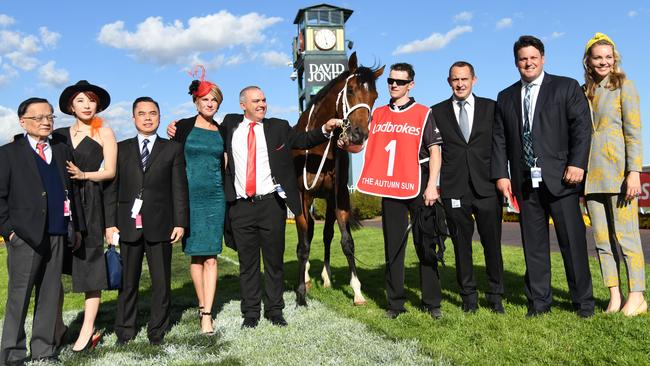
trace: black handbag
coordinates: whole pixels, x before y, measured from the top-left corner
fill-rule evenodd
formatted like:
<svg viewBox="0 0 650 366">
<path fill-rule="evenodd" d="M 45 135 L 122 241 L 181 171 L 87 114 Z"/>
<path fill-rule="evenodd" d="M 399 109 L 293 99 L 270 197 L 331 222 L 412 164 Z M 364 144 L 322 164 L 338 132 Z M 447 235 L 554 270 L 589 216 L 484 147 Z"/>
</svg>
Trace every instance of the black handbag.
<svg viewBox="0 0 650 366">
<path fill-rule="evenodd" d="M 122 259 L 120 253 L 117 252 L 114 245 L 109 245 L 109 247 L 104 254 L 106 263 L 107 274 L 108 290 L 118 290 L 122 288 Z"/>
</svg>

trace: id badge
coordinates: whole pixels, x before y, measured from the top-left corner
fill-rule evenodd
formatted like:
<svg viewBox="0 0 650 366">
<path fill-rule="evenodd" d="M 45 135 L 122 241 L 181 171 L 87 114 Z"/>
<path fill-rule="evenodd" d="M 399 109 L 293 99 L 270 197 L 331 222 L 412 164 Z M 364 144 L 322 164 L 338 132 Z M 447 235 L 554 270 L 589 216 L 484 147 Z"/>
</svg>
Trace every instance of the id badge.
<svg viewBox="0 0 650 366">
<path fill-rule="evenodd" d="M 532 186 L 534 188 L 539 188 L 539 183 L 542 182 L 542 175 L 541 168 L 537 167 L 532 167 L 530 171 L 531 176 Z"/>
<path fill-rule="evenodd" d="M 285 192 L 281 186 L 280 184 L 276 184 L 275 187 L 275 189 L 277 193 L 282 199 L 286 199 L 287 197 L 286 193 Z"/>
<path fill-rule="evenodd" d="M 143 201 L 142 199 L 138 198 L 137 197 L 134 201 L 134 203 L 131 210 L 132 215 L 131 217 L 135 219 L 139 214 L 142 207 Z"/>
<path fill-rule="evenodd" d="M 64 217 L 70 217 L 71 215 L 71 206 L 70 201 L 68 197 L 68 192 L 69 191 L 65 190 L 65 198 L 63 206 L 63 209 Z"/>
<path fill-rule="evenodd" d="M 461 207 L 461 203 L 460 199 L 451 199 L 451 207 L 454 208 L 459 208 Z"/>
<path fill-rule="evenodd" d="M 135 217 L 135 225 L 136 229 L 141 229 L 142 227 L 142 218 L 141 214 L 137 213 Z"/>
</svg>

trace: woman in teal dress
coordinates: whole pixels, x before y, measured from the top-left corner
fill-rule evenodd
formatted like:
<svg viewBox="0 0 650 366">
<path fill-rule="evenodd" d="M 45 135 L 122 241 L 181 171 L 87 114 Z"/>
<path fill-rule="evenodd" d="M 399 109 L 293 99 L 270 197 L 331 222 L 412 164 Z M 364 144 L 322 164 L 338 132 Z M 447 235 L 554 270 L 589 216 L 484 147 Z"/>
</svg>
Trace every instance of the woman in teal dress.
<svg viewBox="0 0 650 366">
<path fill-rule="evenodd" d="M 189 234 L 183 238 L 183 249 L 186 255 L 191 256 L 190 272 L 197 296 L 201 331 L 204 334 L 214 334 L 212 308 L 216 292 L 218 268 L 217 256 L 222 250 L 225 209 L 225 200 L 222 179 L 222 172 L 224 165 L 224 143 L 217 124 L 213 119 L 223 99 L 222 92 L 216 84 L 206 81 L 201 76 L 201 80 L 194 80 L 189 89 L 198 112 L 196 116 L 176 122 L 176 131 L 173 140 L 184 144 L 189 193 L 190 221 Z"/>
</svg>

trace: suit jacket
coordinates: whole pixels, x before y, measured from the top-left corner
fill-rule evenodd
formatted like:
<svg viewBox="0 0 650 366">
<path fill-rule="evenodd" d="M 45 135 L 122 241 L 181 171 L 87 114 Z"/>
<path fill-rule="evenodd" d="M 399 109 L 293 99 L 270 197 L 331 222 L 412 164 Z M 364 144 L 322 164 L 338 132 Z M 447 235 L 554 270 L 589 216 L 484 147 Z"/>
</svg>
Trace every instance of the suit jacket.
<svg viewBox="0 0 650 366">
<path fill-rule="evenodd" d="M 127 242 L 135 242 L 143 235 L 146 240 L 152 242 L 169 241 L 171 233 L 174 227 L 182 227 L 187 228 L 189 224 L 189 198 L 184 155 L 182 145 L 162 138 L 157 137 L 147 161 L 147 167 L 144 173 L 141 166 L 140 149 L 137 137 L 118 142 L 118 153 L 117 170 L 115 178 L 106 186 L 104 199 L 106 227 L 116 226 L 120 231 L 120 239 Z M 130 216 L 134 201 L 142 191 L 143 204 L 141 210 L 143 228 L 139 231 L 135 226 L 135 220 Z"/>
<path fill-rule="evenodd" d="M 287 205 L 295 215 L 300 215 L 302 211 L 291 149 L 307 149 L 328 141 L 320 129 L 315 129 L 308 132 L 298 132 L 293 129 L 286 120 L 271 118 L 264 118 L 262 122 L 269 158 L 269 162 L 272 176 L 276 183 L 281 185 L 287 196 L 285 200 Z M 243 114 L 229 114 L 224 117 L 223 122 L 220 126 L 225 143 L 228 156 L 232 157 L 232 139 L 233 133 L 243 120 Z M 224 177 L 224 188 L 226 199 L 231 202 L 237 199 L 234 185 L 235 177 L 234 159 L 229 158 Z"/>
<path fill-rule="evenodd" d="M 19 138 L 12 142 L 0 147 L 0 232 L 7 242 L 12 231 L 36 250 L 40 245 L 46 232 L 47 224 L 47 196 L 34 158 L 35 154 L 27 138 Z M 50 144 L 52 151 L 52 161 L 56 162 L 64 189 L 66 189 L 72 206 L 72 221 L 75 231 L 85 231 L 85 223 L 77 186 L 72 183 L 66 170 L 66 161 L 74 161 L 71 149 L 67 145 L 51 140 Z"/>
<path fill-rule="evenodd" d="M 592 103 L 593 111 L 593 118 L 591 148 L 588 167 L 589 173 L 586 178 L 585 185 L 585 194 L 596 193 L 617 193 L 621 192 L 625 177 L 629 171 L 642 171 L 642 157 L 643 153 L 639 99 L 636 89 L 630 80 L 625 80 L 621 88 L 610 90 L 607 86 L 610 78 L 604 78 L 597 89 Z"/>
<path fill-rule="evenodd" d="M 442 160 L 440 182 L 442 198 L 458 199 L 467 193 L 469 180 L 474 189 L 480 196 L 487 197 L 497 195 L 496 187 L 490 179 L 490 164 L 492 148 L 492 138 L 495 104 L 493 100 L 474 96 L 475 103 L 474 110 L 474 117 L 469 141 L 465 141 L 453 109 L 453 97 L 431 107 L 436 126 L 442 136 Z"/>
<path fill-rule="evenodd" d="M 586 97 L 576 80 L 546 73 L 541 84 L 534 112 L 532 126 L 533 146 L 537 162 L 542 171 L 542 178 L 550 193 L 558 197 L 582 191 L 582 185 L 568 185 L 562 180 L 566 166 L 574 166 L 586 170 L 591 137 L 591 119 L 589 107 Z M 493 137 L 493 146 L 491 166 L 491 179 L 512 178 L 512 191 L 520 196 L 524 180 L 529 174 L 523 162 L 522 136 L 523 132 L 522 101 L 521 94 L 522 82 L 518 81 L 500 92 L 497 99 Z M 508 162 L 510 169 L 508 174 Z"/>
</svg>

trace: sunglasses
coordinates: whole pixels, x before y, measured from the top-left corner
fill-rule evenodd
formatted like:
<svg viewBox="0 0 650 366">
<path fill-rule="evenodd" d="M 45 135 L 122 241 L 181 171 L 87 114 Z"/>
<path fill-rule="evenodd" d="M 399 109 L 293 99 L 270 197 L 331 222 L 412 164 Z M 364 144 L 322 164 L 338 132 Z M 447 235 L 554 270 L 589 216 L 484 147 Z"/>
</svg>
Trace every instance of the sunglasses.
<svg viewBox="0 0 650 366">
<path fill-rule="evenodd" d="M 398 79 L 388 78 L 387 81 L 388 85 L 393 85 L 391 84 L 395 83 L 399 86 L 403 86 L 406 85 L 412 81 L 413 80 L 408 80 Z"/>
</svg>

